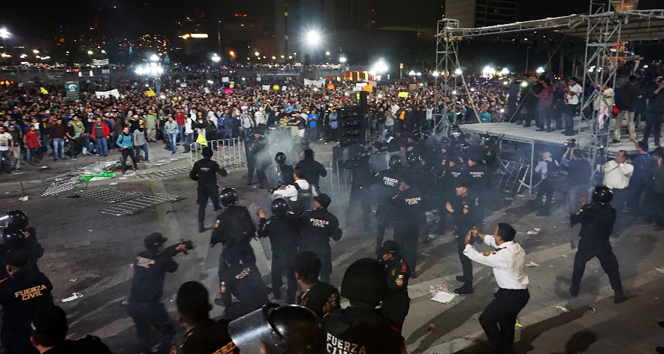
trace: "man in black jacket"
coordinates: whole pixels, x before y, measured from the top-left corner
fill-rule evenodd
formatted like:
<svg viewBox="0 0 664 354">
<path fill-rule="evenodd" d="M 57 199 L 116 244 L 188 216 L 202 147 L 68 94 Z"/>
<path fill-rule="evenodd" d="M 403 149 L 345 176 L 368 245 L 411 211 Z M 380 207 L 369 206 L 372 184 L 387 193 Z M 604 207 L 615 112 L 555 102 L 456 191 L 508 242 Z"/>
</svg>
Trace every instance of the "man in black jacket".
<svg viewBox="0 0 664 354">
<path fill-rule="evenodd" d="M 161 301 L 166 273 L 174 273 L 178 268 L 178 264 L 171 258 L 180 252 L 185 252 L 190 248 L 184 243 L 178 244 L 165 248 L 164 243 L 168 240 L 159 233 L 152 233 L 144 239 L 146 251 L 141 252 L 132 265 L 134 271 L 129 298 L 128 313 L 135 323 L 138 338 L 144 351 L 154 353 L 168 353 L 171 342 L 175 334 L 175 328 L 173 322 L 167 312 L 164 305 Z M 153 340 L 153 329 L 159 333 L 159 339 L 157 343 Z"/>
<path fill-rule="evenodd" d="M 75 341 L 66 339 L 69 328 L 64 310 L 57 306 L 50 306 L 40 310 L 32 317 L 31 326 L 31 343 L 40 353 L 49 354 L 88 354 L 92 353 L 107 354 L 111 354 L 110 348 L 102 342 L 100 338 L 90 335 Z"/>
<path fill-rule="evenodd" d="M 656 146 L 660 146 L 660 139 L 662 122 L 664 115 L 664 78 L 660 78 L 657 82 L 657 85 L 655 89 L 648 92 L 648 101 L 647 118 L 643 141 L 647 143 L 652 129 L 652 133 L 654 137 L 654 142 Z"/>
<path fill-rule="evenodd" d="M 208 199 L 210 199 L 214 207 L 214 211 L 220 210 L 219 199 L 219 194 L 216 175 L 218 174 L 223 177 L 227 177 L 227 171 L 211 159 L 213 152 L 210 147 L 205 147 L 202 151 L 203 158 L 195 163 L 189 175 L 190 179 L 198 182 L 198 197 L 197 202 L 199 206 L 198 218 L 199 224 L 199 233 L 204 232 L 204 227 L 205 211 Z"/>
<path fill-rule="evenodd" d="M 320 163 L 314 159 L 314 151 L 311 149 L 304 149 L 304 159 L 299 162 L 295 167 L 303 170 L 305 174 L 305 178 L 309 184 L 315 187 L 316 193 L 320 193 L 320 188 L 319 183 L 320 177 L 327 177 L 327 172 L 324 166 Z"/>
<path fill-rule="evenodd" d="M 321 258 L 322 262 L 321 277 L 322 281 L 329 282 L 330 275 L 332 270 L 331 251 L 329 243 L 330 240 L 338 241 L 342 236 L 342 231 L 338 221 L 337 217 L 330 213 L 327 209 L 332 199 L 326 194 L 321 194 L 313 198 L 316 203 L 315 209 L 306 212 L 302 215 L 300 231 L 303 236 L 300 246 L 300 252 L 311 251 Z"/>
<path fill-rule="evenodd" d="M 225 307 L 225 318 L 232 320 L 243 316 L 261 307 L 268 302 L 266 289 L 263 283 L 261 275 L 255 264 L 251 264 L 247 265 L 240 263 L 239 255 L 233 252 L 229 249 L 225 249 L 222 253 L 223 258 L 227 268 L 221 276 L 220 287 L 221 298 L 215 300 L 215 304 Z M 234 302 L 233 299 L 234 296 L 238 301 Z"/>
<path fill-rule="evenodd" d="M 294 269 L 297 281 L 302 289 L 302 293 L 298 296 L 297 303 L 310 309 L 316 313 L 318 317 L 322 319 L 331 311 L 340 307 L 340 301 L 339 292 L 335 287 L 328 283 L 319 280 L 319 276 L 322 264 L 320 258 L 312 252 L 306 251 L 300 254 L 296 259 Z"/>
<path fill-rule="evenodd" d="M 619 110 L 618 116 L 616 116 L 614 126 L 614 136 L 613 143 L 619 143 L 620 141 L 622 123 L 625 118 L 627 120 L 628 130 L 630 139 L 636 139 L 635 129 L 634 114 L 639 97 L 639 93 L 636 85 L 639 79 L 635 76 L 630 76 L 629 82 L 620 87 L 614 103 Z"/>
</svg>

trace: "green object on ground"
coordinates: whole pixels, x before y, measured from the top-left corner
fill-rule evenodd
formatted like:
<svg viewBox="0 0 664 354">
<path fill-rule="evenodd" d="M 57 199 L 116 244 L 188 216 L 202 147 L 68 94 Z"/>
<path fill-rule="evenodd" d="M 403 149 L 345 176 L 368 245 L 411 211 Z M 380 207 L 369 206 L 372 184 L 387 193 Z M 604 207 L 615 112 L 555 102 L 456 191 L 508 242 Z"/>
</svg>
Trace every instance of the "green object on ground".
<svg viewBox="0 0 664 354">
<path fill-rule="evenodd" d="M 89 181 L 94 178 L 96 177 L 103 178 L 112 178 L 116 176 L 114 173 L 100 172 L 102 173 L 87 175 L 81 177 L 80 180 L 85 181 Z"/>
</svg>

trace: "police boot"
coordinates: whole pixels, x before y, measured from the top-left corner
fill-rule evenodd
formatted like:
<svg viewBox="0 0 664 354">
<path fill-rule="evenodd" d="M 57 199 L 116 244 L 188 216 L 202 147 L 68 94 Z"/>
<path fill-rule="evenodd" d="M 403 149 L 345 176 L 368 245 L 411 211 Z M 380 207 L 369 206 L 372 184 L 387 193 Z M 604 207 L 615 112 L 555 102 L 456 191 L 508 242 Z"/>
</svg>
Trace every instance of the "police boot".
<svg viewBox="0 0 664 354">
<path fill-rule="evenodd" d="M 618 304 L 627 300 L 622 291 L 616 291 L 614 297 L 614 303 L 617 304 Z"/>
<path fill-rule="evenodd" d="M 205 230 L 204 226 L 204 222 L 199 222 L 199 230 L 198 228 L 199 233 L 203 233 Z"/>
</svg>

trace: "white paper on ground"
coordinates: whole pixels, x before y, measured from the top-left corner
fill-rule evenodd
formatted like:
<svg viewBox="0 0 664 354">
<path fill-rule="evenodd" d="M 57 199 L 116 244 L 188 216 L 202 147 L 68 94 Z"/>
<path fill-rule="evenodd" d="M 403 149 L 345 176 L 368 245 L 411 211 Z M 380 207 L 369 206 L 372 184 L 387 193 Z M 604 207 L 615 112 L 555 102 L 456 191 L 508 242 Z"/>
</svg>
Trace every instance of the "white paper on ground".
<svg viewBox="0 0 664 354">
<path fill-rule="evenodd" d="M 448 303 L 453 300 L 456 295 L 447 292 L 441 291 L 439 291 L 431 300 L 442 303 Z"/>
<path fill-rule="evenodd" d="M 84 296 L 80 293 L 74 292 L 76 293 L 72 293 L 72 296 L 62 299 L 62 302 L 69 302 L 77 299 L 82 297 Z"/>
</svg>

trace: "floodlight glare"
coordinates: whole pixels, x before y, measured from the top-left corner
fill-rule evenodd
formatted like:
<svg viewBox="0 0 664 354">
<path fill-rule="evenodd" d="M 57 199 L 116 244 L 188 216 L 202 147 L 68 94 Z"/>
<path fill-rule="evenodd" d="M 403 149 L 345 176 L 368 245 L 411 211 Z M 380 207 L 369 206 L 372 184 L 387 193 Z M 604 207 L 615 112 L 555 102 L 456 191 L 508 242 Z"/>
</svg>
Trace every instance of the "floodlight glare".
<svg viewBox="0 0 664 354">
<path fill-rule="evenodd" d="M 431 74 L 435 77 L 437 77 L 441 74 L 437 71 L 435 71 Z"/>
<path fill-rule="evenodd" d="M 347 58 L 342 56 L 342 57 L 339 58 L 339 62 L 341 63 L 345 63 L 347 62 Z"/>
<path fill-rule="evenodd" d="M 153 54 L 150 56 L 150 60 L 153 61 L 159 61 L 159 56 L 155 54 Z"/>
<path fill-rule="evenodd" d="M 522 81 L 521 86 L 525 88 L 526 87 L 528 86 L 528 82 L 526 81 Z"/>
<path fill-rule="evenodd" d="M 455 69 L 454 73 L 456 74 L 454 75 L 460 75 L 462 74 L 462 70 L 460 68 L 456 68 L 458 69 Z"/>
<path fill-rule="evenodd" d="M 88 55 L 92 55 L 93 53 L 93 51 L 89 50 L 87 52 Z"/>
<path fill-rule="evenodd" d="M 0 28 L 0 38 L 9 38 L 11 35 L 7 29 L 3 27 L 4 28 Z"/>
<path fill-rule="evenodd" d="M 536 73 L 541 74 L 545 72 L 545 71 L 543 67 L 539 67 L 536 69 Z"/>
<path fill-rule="evenodd" d="M 383 74 L 388 71 L 388 66 L 386 62 L 382 58 L 377 62 L 376 62 L 370 71 L 373 75 L 379 75 Z"/>
<path fill-rule="evenodd" d="M 314 30 L 312 30 L 307 33 L 306 38 L 307 43 L 312 46 L 315 46 L 319 44 L 321 40 L 321 36 L 320 33 Z"/>
<path fill-rule="evenodd" d="M 503 68 L 501 71 L 502 76 L 503 75 L 507 75 L 509 74 L 509 70 L 507 68 Z"/>
</svg>

